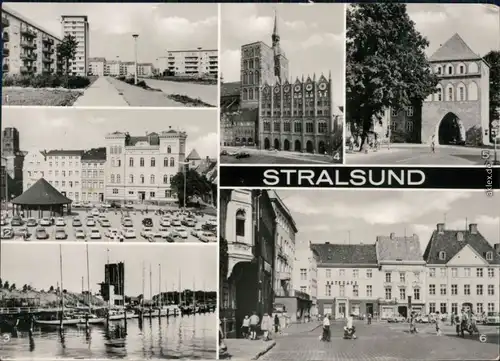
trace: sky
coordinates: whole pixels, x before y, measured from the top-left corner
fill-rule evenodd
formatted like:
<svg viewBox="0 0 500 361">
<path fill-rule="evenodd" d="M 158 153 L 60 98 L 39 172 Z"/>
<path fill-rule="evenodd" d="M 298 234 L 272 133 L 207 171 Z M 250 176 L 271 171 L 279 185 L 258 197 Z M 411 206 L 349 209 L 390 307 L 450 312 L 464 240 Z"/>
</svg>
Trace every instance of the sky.
<svg viewBox="0 0 500 361">
<path fill-rule="evenodd" d="M 407 8 L 409 16 L 416 24 L 416 28 L 429 40 L 430 44 L 427 50 L 427 55 L 430 56 L 443 44 L 457 32 L 474 52 L 482 56 L 486 55 L 490 50 L 500 50 L 500 21 L 499 8 L 493 5 L 471 4 L 408 4 Z"/>
<path fill-rule="evenodd" d="M 353 191 L 309 190 L 281 190 L 277 192 L 291 212 L 299 231 L 296 237 L 299 242 L 299 247 L 307 246 L 308 242 L 319 243 L 328 242 L 342 244 L 349 244 L 349 231 L 351 244 L 374 244 L 376 236 L 389 235 L 393 232 L 400 236 L 416 234 L 418 235 L 423 252 L 437 223 L 445 223 L 447 229 L 465 229 L 465 223 L 478 223 L 478 230 L 492 244 L 500 242 L 500 193 L 496 192 L 493 197 L 489 197 L 482 191 L 471 192 L 463 191 L 386 191 L 382 190 L 370 191 L 357 190 Z"/>
<path fill-rule="evenodd" d="M 156 109 L 149 110 L 135 109 L 84 109 L 62 108 L 16 108 L 11 107 L 2 109 L 2 129 L 6 127 L 16 127 L 20 134 L 20 150 L 80 149 L 84 150 L 105 145 L 105 134 L 117 131 L 127 131 L 133 136 L 141 136 L 149 132 L 155 132 L 168 131 L 170 126 L 174 129 L 187 131 L 187 154 L 195 147 L 201 158 L 208 156 L 214 158 L 218 156 L 218 139 L 217 134 L 218 124 L 217 111 L 213 109 L 180 110 L 170 109 L 166 110 Z"/>
<path fill-rule="evenodd" d="M 125 293 L 130 296 L 137 296 L 143 293 L 143 268 L 145 276 L 145 295 L 150 296 L 149 268 L 151 264 L 153 295 L 158 293 L 159 287 L 159 265 L 161 265 L 161 276 L 162 292 L 180 289 L 193 289 L 211 291 L 217 291 L 218 249 L 216 245 L 144 245 L 132 244 L 125 246 L 113 244 L 105 245 L 88 245 L 89 259 L 90 287 L 95 294 L 100 289 L 97 284 L 104 281 L 104 267 L 106 263 L 109 249 L 109 263 L 125 262 Z M 3 242 L 1 249 L 1 278 L 19 286 L 27 284 L 39 290 L 43 289 L 48 290 L 52 284 L 55 288 L 60 279 L 60 256 L 58 244 L 45 244 L 7 243 Z M 86 247 L 81 244 L 65 244 L 61 245 L 63 265 L 63 287 L 69 291 L 76 292 L 82 292 L 82 277 L 84 277 L 84 288 L 87 289 L 87 268 Z M 179 283 L 179 272 L 181 275 Z"/>
<path fill-rule="evenodd" d="M 90 29 L 90 57 L 104 57 L 108 60 L 116 60 L 117 56 L 121 61 L 134 61 L 134 46 L 132 34 L 139 34 L 137 47 L 138 51 L 138 62 L 149 62 L 154 63 L 158 57 L 165 56 L 167 50 L 174 50 L 195 49 L 199 47 L 206 49 L 217 49 L 218 39 L 218 9 L 217 4 L 169 4 L 139 3 L 133 4 L 115 3 L 7 3 L 7 6 L 55 35 L 61 36 L 61 26 L 60 21 L 61 15 L 87 15 Z"/>
<path fill-rule="evenodd" d="M 331 69 L 334 89 L 334 100 L 337 106 L 344 105 L 344 65 L 345 25 L 344 4 L 221 4 L 221 71 L 225 82 L 240 81 L 240 73 L 241 45 L 263 40 L 270 47 L 273 28 L 275 8 L 278 14 L 278 24 L 281 46 L 289 61 L 289 74 L 295 78 L 314 74 L 327 76 Z"/>
</svg>

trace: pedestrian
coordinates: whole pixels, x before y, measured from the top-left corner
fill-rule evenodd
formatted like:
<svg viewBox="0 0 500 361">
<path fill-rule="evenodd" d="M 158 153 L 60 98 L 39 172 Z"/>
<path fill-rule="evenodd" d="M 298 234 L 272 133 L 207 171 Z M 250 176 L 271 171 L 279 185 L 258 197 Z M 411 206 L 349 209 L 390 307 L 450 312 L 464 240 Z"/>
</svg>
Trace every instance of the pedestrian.
<svg viewBox="0 0 500 361">
<path fill-rule="evenodd" d="M 244 339 L 248 338 L 249 334 L 250 320 L 248 316 L 249 315 L 245 315 L 242 325 L 242 335 Z"/>
<path fill-rule="evenodd" d="M 325 314 L 323 321 L 323 333 L 321 339 L 321 341 L 330 342 L 330 322 L 329 315 L 327 314 Z"/>
<path fill-rule="evenodd" d="M 279 332 L 280 322 L 278 315 L 279 314 L 275 314 L 274 319 L 274 325 L 275 333 L 277 334 Z"/>
<path fill-rule="evenodd" d="M 250 339 L 252 340 L 256 340 L 257 336 L 257 328 L 260 321 L 260 319 L 257 315 L 255 311 L 254 311 L 252 315 L 251 317 L 250 315 Z"/>
<path fill-rule="evenodd" d="M 437 336 L 441 336 L 442 334 L 441 329 L 442 331 L 442 321 L 441 316 L 438 310 L 436 313 L 436 318 L 435 322 L 436 324 L 436 328 Z"/>
<path fill-rule="evenodd" d="M 455 312 L 452 312 L 451 317 L 451 325 L 452 327 L 455 323 Z"/>
<path fill-rule="evenodd" d="M 272 329 L 272 321 L 270 316 L 266 313 L 265 313 L 262 319 L 260 328 L 263 332 L 264 341 L 269 341 L 270 339 L 269 334 Z"/>
<path fill-rule="evenodd" d="M 416 317 L 415 313 L 412 312 L 410 316 L 410 333 L 417 333 L 418 331 L 416 327 Z"/>
<path fill-rule="evenodd" d="M 368 322 L 366 323 L 369 325 L 371 325 L 372 321 L 372 314 L 370 313 L 368 313 L 367 318 Z"/>
</svg>

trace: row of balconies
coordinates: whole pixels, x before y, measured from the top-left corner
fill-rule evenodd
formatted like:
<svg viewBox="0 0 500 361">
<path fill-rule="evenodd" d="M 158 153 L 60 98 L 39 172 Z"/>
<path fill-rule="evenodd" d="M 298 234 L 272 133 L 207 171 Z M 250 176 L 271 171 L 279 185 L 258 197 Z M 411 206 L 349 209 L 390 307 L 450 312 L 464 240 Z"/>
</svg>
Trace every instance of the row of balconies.
<svg viewBox="0 0 500 361">
<path fill-rule="evenodd" d="M 54 54 L 54 49 L 49 47 L 44 47 L 42 50 L 42 52 L 49 54 Z"/>
<path fill-rule="evenodd" d="M 2 17 L 2 27 L 9 27 L 10 25 L 10 21 L 7 17 L 3 16 Z"/>
<path fill-rule="evenodd" d="M 8 57 L 10 53 L 10 49 L 6 47 L 3 47 L 3 57 Z"/>
<path fill-rule="evenodd" d="M 37 36 L 37 32 L 33 29 L 25 25 L 22 25 L 20 30 L 21 34 L 27 37 L 28 37 L 32 38 Z"/>
<path fill-rule="evenodd" d="M 21 53 L 20 56 L 21 59 L 25 61 L 36 61 L 37 59 L 37 54 L 35 53 Z"/>
<path fill-rule="evenodd" d="M 10 36 L 8 32 L 3 32 L 2 37 L 3 42 L 6 43 L 10 41 Z"/>
<path fill-rule="evenodd" d="M 42 42 L 46 44 L 53 45 L 54 45 L 54 39 L 44 35 L 42 38 Z"/>
</svg>

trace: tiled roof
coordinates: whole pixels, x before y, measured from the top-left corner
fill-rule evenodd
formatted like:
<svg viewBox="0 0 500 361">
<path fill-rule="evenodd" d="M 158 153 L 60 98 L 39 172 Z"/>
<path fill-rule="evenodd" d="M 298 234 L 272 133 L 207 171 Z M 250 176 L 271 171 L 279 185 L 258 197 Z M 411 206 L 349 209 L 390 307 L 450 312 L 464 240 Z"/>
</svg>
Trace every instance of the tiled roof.
<svg viewBox="0 0 500 361">
<path fill-rule="evenodd" d="M 311 244 L 311 249 L 317 253 L 319 257 L 319 263 L 328 264 L 370 264 L 377 265 L 377 257 L 375 244 L 369 244 L 365 245 L 361 244 L 346 245 L 342 244 L 332 244 L 328 243 L 318 244 Z"/>
<path fill-rule="evenodd" d="M 201 160 L 201 158 L 196 150 L 197 149 L 193 149 L 186 158 L 186 160 Z"/>
<path fill-rule="evenodd" d="M 100 148 L 93 148 L 87 151 L 82 155 L 81 159 L 82 161 L 87 160 L 106 160 L 106 150 L 105 146 Z"/>
<path fill-rule="evenodd" d="M 423 256 L 425 261 L 429 264 L 446 264 L 459 252 L 467 245 L 471 247 L 482 257 L 491 264 L 500 264 L 500 256 L 489 242 L 479 232 L 471 233 L 470 228 L 467 230 L 450 230 L 444 229 L 442 232 L 434 231 L 426 248 Z M 489 261 L 485 259 L 486 253 L 489 251 L 493 252 L 493 260 Z M 439 252 L 445 252 L 445 256 L 443 260 L 439 259 Z M 463 240 L 458 240 L 458 234 L 462 234 Z"/>
<path fill-rule="evenodd" d="M 392 235 L 393 236 L 377 236 L 376 244 L 377 248 L 377 255 L 378 261 L 423 261 L 419 240 L 416 235 L 408 237 L 400 237 Z"/>
<path fill-rule="evenodd" d="M 241 83 L 239 82 L 230 82 L 226 83 L 222 83 L 221 86 L 221 97 L 235 96 L 239 96 L 240 95 L 240 91 Z"/>
<path fill-rule="evenodd" d="M 481 57 L 477 54 L 472 51 L 472 50 L 456 32 L 452 37 L 445 42 L 438 50 L 434 52 L 429 59 L 431 61 L 447 61 L 465 59 L 480 59 Z"/>
<path fill-rule="evenodd" d="M 84 152 L 83 150 L 65 150 L 59 149 L 61 150 L 50 150 L 46 152 L 46 155 L 49 156 L 82 156 Z"/>
<path fill-rule="evenodd" d="M 72 201 L 63 195 L 43 178 L 40 178 L 39 180 L 19 196 L 12 200 L 12 204 L 27 205 L 53 205 L 68 204 L 72 202 Z"/>
</svg>

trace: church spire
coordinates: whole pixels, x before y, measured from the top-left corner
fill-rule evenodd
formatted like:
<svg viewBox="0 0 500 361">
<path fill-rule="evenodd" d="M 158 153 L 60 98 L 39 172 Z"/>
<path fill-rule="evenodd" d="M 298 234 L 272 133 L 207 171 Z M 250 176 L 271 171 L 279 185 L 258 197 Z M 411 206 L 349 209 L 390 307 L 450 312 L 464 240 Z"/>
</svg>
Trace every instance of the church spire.
<svg viewBox="0 0 500 361">
<path fill-rule="evenodd" d="M 272 36 L 272 40 L 273 46 L 278 43 L 279 43 L 280 39 L 280 37 L 278 31 L 278 18 L 277 11 L 275 8 L 274 13 L 274 24 Z"/>
</svg>

